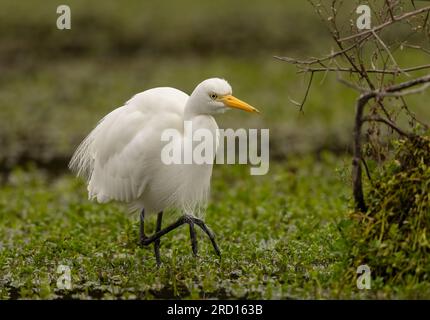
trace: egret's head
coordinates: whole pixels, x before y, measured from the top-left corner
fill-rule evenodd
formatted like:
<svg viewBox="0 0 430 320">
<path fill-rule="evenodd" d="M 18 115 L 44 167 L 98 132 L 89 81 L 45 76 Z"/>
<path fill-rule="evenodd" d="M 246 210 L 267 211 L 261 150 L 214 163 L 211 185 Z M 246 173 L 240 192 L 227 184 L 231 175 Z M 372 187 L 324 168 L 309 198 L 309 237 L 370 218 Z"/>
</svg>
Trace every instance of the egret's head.
<svg viewBox="0 0 430 320">
<path fill-rule="evenodd" d="M 211 78 L 202 82 L 196 87 L 191 96 L 195 103 L 195 107 L 198 108 L 197 112 L 204 114 L 215 114 L 222 113 L 231 108 L 241 109 L 245 111 L 259 113 L 258 110 L 245 102 L 238 99 L 232 95 L 232 89 L 228 82 L 223 79 L 217 78 Z"/>
</svg>

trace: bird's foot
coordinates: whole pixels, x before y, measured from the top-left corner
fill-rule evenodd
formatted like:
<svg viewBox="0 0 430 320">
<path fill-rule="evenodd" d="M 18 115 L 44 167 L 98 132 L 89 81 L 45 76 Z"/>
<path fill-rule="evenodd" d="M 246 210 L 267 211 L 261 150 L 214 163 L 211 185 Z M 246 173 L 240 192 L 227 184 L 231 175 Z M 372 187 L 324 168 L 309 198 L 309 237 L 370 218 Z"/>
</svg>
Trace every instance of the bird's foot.
<svg viewBox="0 0 430 320">
<path fill-rule="evenodd" d="M 192 217 L 193 219 L 194 224 L 198 225 L 202 230 L 206 233 L 210 240 L 216 253 L 219 257 L 221 257 L 221 253 L 219 248 L 217 244 L 215 239 L 215 235 L 211 229 L 204 223 L 204 221 L 195 217 Z"/>
<path fill-rule="evenodd" d="M 160 253 L 159 249 L 160 245 L 160 238 L 164 235 L 184 224 L 188 224 L 190 229 L 190 234 L 192 250 L 194 255 L 197 256 L 198 254 L 197 238 L 195 229 L 195 225 L 199 226 L 207 235 L 209 238 L 217 255 L 221 257 L 221 253 L 219 248 L 215 240 L 215 236 L 211 229 L 208 228 L 204 221 L 200 219 L 190 215 L 185 215 L 180 217 L 177 221 L 165 228 L 156 232 L 152 236 L 146 237 L 141 237 L 140 241 L 142 246 L 147 246 L 154 242 L 154 248 L 156 260 L 158 267 L 161 263 Z"/>
<path fill-rule="evenodd" d="M 194 217 L 186 215 L 186 223 L 188 223 L 189 227 L 190 236 L 192 251 L 195 257 L 199 256 L 198 255 L 198 249 L 197 238 L 195 229 L 194 220 L 193 222 Z"/>
<path fill-rule="evenodd" d="M 193 253 L 196 257 L 198 255 L 198 251 L 196 234 L 194 226 L 196 225 L 200 227 L 207 235 L 211 241 L 212 244 L 215 251 L 219 257 L 221 257 L 221 253 L 215 239 L 215 235 L 211 229 L 205 224 L 203 220 L 200 219 L 190 215 L 186 215 L 187 223 L 189 224 L 190 228 L 190 235 Z"/>
<path fill-rule="evenodd" d="M 140 237 L 139 242 L 139 246 L 141 247 L 146 246 L 145 241 L 147 238 L 145 237 Z"/>
</svg>

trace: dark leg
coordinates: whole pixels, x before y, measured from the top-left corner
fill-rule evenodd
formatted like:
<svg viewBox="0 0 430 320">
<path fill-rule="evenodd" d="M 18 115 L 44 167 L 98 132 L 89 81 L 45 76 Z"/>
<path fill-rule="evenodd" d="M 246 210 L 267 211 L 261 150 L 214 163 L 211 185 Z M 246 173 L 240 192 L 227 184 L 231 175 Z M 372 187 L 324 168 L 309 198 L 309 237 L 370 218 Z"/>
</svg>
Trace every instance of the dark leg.
<svg viewBox="0 0 430 320">
<path fill-rule="evenodd" d="M 150 237 L 146 237 L 142 242 L 142 244 L 146 246 L 159 239 L 164 235 L 184 224 L 188 222 L 186 216 L 181 216 L 177 221 L 165 228 L 157 232 L 151 236 Z"/>
<path fill-rule="evenodd" d="M 142 242 L 143 245 L 148 245 L 155 241 L 159 239 L 164 235 L 184 224 L 189 223 L 187 224 L 193 223 L 197 225 L 207 234 L 210 239 L 216 253 L 221 256 L 220 251 L 216 243 L 214 234 L 206 225 L 203 221 L 199 219 L 192 216 L 182 216 L 175 222 L 169 226 L 157 232 L 151 236 L 145 238 Z M 192 240 L 193 242 L 193 236 L 191 236 Z M 190 234 L 192 232 L 190 228 Z M 195 242 L 195 246 L 196 244 L 198 242 Z M 193 250 L 194 253 L 194 247 Z"/>
<path fill-rule="evenodd" d="M 144 227 L 144 214 L 145 212 L 143 208 L 140 214 L 140 245 L 143 245 L 144 240 L 147 238 L 145 234 Z"/>
<path fill-rule="evenodd" d="M 203 221 L 197 218 L 193 218 L 194 223 L 198 225 L 208 236 L 210 239 L 215 251 L 216 251 L 217 255 L 221 257 L 221 253 L 219 248 L 215 240 L 215 236 L 213 232 L 209 229 Z"/>
<path fill-rule="evenodd" d="M 160 238 L 158 238 L 158 239 L 154 241 L 154 249 L 157 265 L 158 266 L 162 265 L 161 264 L 160 249 Z M 162 222 L 162 218 L 163 212 L 161 211 L 162 212 L 158 213 L 157 217 L 156 232 L 159 232 L 161 229 Z"/>
<path fill-rule="evenodd" d="M 192 248 L 193 253 L 196 257 L 198 255 L 198 251 L 197 240 L 196 234 L 194 226 L 194 222 L 191 220 L 190 219 L 189 226 L 190 236 Z"/>
</svg>

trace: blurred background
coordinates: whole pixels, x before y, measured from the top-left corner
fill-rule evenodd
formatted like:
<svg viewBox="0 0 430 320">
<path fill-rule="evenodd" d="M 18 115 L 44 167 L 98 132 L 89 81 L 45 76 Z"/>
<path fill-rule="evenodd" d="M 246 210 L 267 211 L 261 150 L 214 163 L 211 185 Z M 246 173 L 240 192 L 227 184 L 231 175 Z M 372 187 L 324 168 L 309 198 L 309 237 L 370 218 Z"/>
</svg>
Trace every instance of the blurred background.
<svg viewBox="0 0 430 320">
<path fill-rule="evenodd" d="M 37 1 L 27 2 L 2 0 L 0 14 L 0 167 L 4 170 L 31 161 L 39 165 L 52 168 L 63 168 L 76 146 L 102 116 L 127 101 L 133 94 L 155 86 L 172 86 L 190 93 L 199 82 L 209 77 L 223 77 L 230 82 L 236 95 L 256 106 L 263 112 L 261 118 L 246 114 L 229 113 L 219 118 L 220 127 L 263 127 L 271 129 L 271 154 L 273 159 L 282 159 L 291 154 L 316 153 L 327 150 L 339 153 L 348 152 L 351 133 L 353 102 L 357 95 L 329 77 L 322 80 L 323 74 L 314 82 L 303 115 L 288 99 L 302 100 L 308 80 L 293 67 L 273 58 L 274 54 L 301 57 L 327 54 L 333 45 L 327 30 L 308 2 L 275 0 L 265 1 L 227 1 L 205 2 L 189 0 L 179 2 L 165 1 L 105 1 L 101 2 L 71 1 L 72 30 L 58 30 L 56 26 L 58 1 Z M 429 114 L 429 108 L 423 107 L 415 111 Z"/>
<path fill-rule="evenodd" d="M 324 149 L 340 152 L 347 152 L 352 120 L 348 117 L 353 107 L 354 94 L 340 88 L 334 79 L 326 79 L 323 85 L 316 85 L 312 90 L 304 114 L 300 114 L 297 107 L 289 102 L 289 97 L 300 101 L 305 91 L 307 82 L 293 67 L 273 58 L 274 55 L 287 55 L 324 54 L 330 47 L 329 35 L 309 4 L 303 1 L 202 1 L 105 1 L 101 2 L 71 1 L 72 30 L 58 30 L 56 26 L 58 1 L 37 1 L 27 2 L 2 0 L 0 14 L 0 167 L 5 171 L 29 161 L 50 169 L 64 169 L 74 149 L 103 115 L 120 106 L 136 93 L 157 86 L 171 86 L 190 93 L 197 84 L 208 77 L 223 77 L 230 82 L 236 95 L 262 110 L 261 117 L 240 113 L 231 112 L 218 118 L 220 127 L 262 127 L 271 129 L 271 155 L 275 158 L 282 158 L 291 153 L 319 152 Z"/>
</svg>

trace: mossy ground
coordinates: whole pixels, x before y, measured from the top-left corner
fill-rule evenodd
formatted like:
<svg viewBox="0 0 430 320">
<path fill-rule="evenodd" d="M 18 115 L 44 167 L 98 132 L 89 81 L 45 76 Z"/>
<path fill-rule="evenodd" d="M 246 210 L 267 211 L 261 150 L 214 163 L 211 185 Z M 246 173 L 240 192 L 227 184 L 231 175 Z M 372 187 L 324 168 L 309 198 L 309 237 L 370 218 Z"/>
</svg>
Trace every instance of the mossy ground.
<svg viewBox="0 0 430 320">
<path fill-rule="evenodd" d="M 354 298 L 393 298 L 428 297 L 429 289 L 425 284 L 410 286 L 385 286 L 382 278 L 375 279 L 373 289 L 367 291 L 357 290 L 354 277 L 346 281 L 342 276 L 350 267 L 350 240 L 342 231 L 351 223 L 347 217 L 349 198 L 348 160 L 326 154 L 318 161 L 311 157 L 289 160 L 285 165 L 273 164 L 267 176 L 258 177 L 249 175 L 249 168 L 245 166 L 217 166 L 213 177 L 212 200 L 207 212 L 206 221 L 215 232 L 223 254 L 221 260 L 216 256 L 206 236 L 199 232 L 199 258 L 192 257 L 188 229 L 183 227 L 162 238 L 161 252 L 163 264 L 157 269 L 152 247 L 142 248 L 138 246 L 138 214 L 129 214 L 124 206 L 116 204 L 99 205 L 87 201 L 84 183 L 68 175 L 52 178 L 33 170 L 15 170 L 0 193 L 0 298 L 148 298 L 233 298 L 263 299 Z M 56 272 L 59 264 L 71 267 L 72 290 L 59 290 L 56 285 L 59 276 Z M 153 231 L 156 220 L 152 216 L 147 226 L 148 234 Z M 175 220 L 175 216 L 171 215 L 164 223 Z"/>
<path fill-rule="evenodd" d="M 212 199 L 205 220 L 215 232 L 223 254 L 221 260 L 216 256 L 206 236 L 199 232 L 199 258 L 193 258 L 191 251 L 188 230 L 183 227 L 162 238 L 161 252 L 163 263 L 160 269 L 156 267 L 152 246 L 144 249 L 138 246 L 138 214 L 128 214 L 125 207 L 113 204 L 101 205 L 87 202 L 84 183 L 68 175 L 52 178 L 44 176 L 37 171 L 16 171 L 10 176 L 8 185 L 0 192 L 0 269 L 2 273 L 0 291 L 2 298 L 53 298 L 60 297 L 83 298 L 174 298 L 308 298 L 333 297 L 341 293 L 331 290 L 335 267 L 343 253 L 338 244 L 340 235 L 335 224 L 345 214 L 348 195 L 343 176 L 335 170 L 342 163 L 329 155 L 321 162 L 315 162 L 310 158 L 293 161 L 286 167 L 274 164 L 266 177 L 249 176 L 249 168 L 242 166 L 216 166 L 213 182 Z M 60 264 L 70 266 L 74 284 L 71 291 L 58 290 L 56 284 L 59 275 L 55 272 Z M 153 217 L 146 230 L 150 233 L 155 225 Z M 172 215 L 165 223 L 174 220 Z"/>
</svg>

